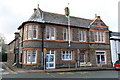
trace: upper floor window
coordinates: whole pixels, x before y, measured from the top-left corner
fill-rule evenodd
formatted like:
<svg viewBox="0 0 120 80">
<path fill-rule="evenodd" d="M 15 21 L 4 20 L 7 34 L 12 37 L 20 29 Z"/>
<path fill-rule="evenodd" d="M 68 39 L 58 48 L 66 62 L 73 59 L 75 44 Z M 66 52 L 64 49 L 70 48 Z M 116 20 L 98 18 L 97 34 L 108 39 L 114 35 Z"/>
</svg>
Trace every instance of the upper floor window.
<svg viewBox="0 0 120 80">
<path fill-rule="evenodd" d="M 86 40 L 86 31 L 79 31 L 79 41 L 81 42 L 85 42 Z"/>
<path fill-rule="evenodd" d="M 46 30 L 46 39 L 51 40 L 55 40 L 55 28 L 53 27 L 48 27 L 47 25 Z"/>
<path fill-rule="evenodd" d="M 63 37 L 66 42 L 68 39 L 68 30 L 69 29 L 65 28 L 63 30 Z"/>
<path fill-rule="evenodd" d="M 94 32 L 95 42 L 104 42 L 104 34 L 105 36 L 104 32 L 98 32 L 96 31 Z"/>
<path fill-rule="evenodd" d="M 37 39 L 37 30 L 38 26 L 34 25 L 29 25 L 25 27 L 25 36 L 24 34 L 25 39 Z"/>
</svg>

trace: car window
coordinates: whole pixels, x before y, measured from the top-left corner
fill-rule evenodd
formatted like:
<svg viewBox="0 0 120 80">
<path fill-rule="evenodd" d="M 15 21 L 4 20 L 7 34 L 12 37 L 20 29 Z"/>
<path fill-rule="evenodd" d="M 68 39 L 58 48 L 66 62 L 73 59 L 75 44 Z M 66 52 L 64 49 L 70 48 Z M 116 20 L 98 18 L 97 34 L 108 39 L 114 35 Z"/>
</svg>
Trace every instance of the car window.
<svg viewBox="0 0 120 80">
<path fill-rule="evenodd" d="M 120 61 L 116 61 L 116 63 L 120 63 Z"/>
</svg>

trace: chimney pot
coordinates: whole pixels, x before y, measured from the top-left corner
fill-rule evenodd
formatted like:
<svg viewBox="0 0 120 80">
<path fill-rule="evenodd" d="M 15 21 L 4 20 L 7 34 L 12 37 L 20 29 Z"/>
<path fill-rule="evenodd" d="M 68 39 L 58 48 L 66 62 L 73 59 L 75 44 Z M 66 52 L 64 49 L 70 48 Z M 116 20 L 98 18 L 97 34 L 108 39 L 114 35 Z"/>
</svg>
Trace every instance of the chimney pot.
<svg viewBox="0 0 120 80">
<path fill-rule="evenodd" d="M 34 8 L 34 12 L 38 9 Z"/>
</svg>

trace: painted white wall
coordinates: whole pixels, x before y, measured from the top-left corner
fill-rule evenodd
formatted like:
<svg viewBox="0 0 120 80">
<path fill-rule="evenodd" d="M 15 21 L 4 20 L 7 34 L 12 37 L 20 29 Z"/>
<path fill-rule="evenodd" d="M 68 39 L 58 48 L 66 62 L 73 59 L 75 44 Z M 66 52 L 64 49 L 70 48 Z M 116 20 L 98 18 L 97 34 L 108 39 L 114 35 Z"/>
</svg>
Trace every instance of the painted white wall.
<svg viewBox="0 0 120 80">
<path fill-rule="evenodd" d="M 120 41 L 116 41 L 112 40 L 110 41 L 111 43 L 111 53 L 113 66 L 114 64 L 118 59 L 118 53 L 120 53 L 120 48 L 119 50 L 120 46 Z"/>
</svg>

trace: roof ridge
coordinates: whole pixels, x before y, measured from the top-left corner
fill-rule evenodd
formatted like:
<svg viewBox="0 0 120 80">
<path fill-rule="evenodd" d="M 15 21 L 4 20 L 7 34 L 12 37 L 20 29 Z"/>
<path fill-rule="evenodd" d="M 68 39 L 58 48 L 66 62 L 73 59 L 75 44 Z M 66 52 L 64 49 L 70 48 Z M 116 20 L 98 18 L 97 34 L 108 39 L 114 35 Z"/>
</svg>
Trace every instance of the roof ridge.
<svg viewBox="0 0 120 80">
<path fill-rule="evenodd" d="M 89 19 L 78 17 L 74 16 L 70 16 L 70 17 L 82 19 L 87 20 L 93 21 L 93 19 Z M 52 14 L 60 15 L 65 16 L 65 14 L 53 13 L 53 12 L 41 11 L 44 12 Z"/>
</svg>

